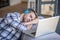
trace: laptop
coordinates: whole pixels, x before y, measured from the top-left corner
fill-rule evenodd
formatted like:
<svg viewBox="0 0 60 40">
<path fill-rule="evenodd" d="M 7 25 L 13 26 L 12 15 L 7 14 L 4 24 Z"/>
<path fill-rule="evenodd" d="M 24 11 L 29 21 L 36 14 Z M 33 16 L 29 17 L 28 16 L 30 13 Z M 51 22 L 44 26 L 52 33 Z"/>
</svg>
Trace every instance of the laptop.
<svg viewBox="0 0 60 40">
<path fill-rule="evenodd" d="M 38 24 L 36 29 L 33 29 L 24 31 L 22 32 L 30 36 L 35 37 L 41 36 L 47 34 L 51 33 L 56 31 L 57 23 L 58 25 L 59 16 L 54 16 L 56 17 L 52 17 L 43 19 L 38 19 Z"/>
</svg>

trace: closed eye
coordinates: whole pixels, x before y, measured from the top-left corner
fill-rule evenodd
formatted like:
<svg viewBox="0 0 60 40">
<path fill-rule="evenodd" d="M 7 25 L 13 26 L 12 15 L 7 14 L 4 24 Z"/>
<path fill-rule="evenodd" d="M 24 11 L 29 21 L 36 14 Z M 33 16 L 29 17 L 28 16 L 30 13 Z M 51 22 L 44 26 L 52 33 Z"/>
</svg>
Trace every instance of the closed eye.
<svg viewBox="0 0 60 40">
<path fill-rule="evenodd" d="M 30 15 L 30 18 L 32 18 L 32 15 Z"/>
</svg>

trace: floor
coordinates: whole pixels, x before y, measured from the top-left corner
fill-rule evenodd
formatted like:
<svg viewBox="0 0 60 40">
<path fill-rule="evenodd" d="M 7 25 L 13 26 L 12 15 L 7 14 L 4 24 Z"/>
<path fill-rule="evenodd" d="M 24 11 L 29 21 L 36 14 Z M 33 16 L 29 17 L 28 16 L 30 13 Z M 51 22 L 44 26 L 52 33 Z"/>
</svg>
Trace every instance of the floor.
<svg viewBox="0 0 60 40">
<path fill-rule="evenodd" d="M 27 2 L 23 2 L 21 3 L 16 5 L 4 7 L 5 8 L 0 8 L 0 17 L 4 17 L 8 12 L 16 12 L 14 11 L 21 13 L 22 13 L 23 10 L 27 8 Z"/>
</svg>

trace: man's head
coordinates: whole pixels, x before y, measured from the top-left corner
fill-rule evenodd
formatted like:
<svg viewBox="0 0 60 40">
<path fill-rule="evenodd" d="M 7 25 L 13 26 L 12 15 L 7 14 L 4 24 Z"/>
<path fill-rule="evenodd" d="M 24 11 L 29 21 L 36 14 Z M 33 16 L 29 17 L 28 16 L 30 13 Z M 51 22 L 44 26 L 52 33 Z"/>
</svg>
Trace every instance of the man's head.
<svg viewBox="0 0 60 40">
<path fill-rule="evenodd" d="M 23 11 L 24 15 L 24 22 L 28 22 L 34 20 L 37 16 L 34 10 L 30 8 L 28 9 L 26 9 Z"/>
</svg>

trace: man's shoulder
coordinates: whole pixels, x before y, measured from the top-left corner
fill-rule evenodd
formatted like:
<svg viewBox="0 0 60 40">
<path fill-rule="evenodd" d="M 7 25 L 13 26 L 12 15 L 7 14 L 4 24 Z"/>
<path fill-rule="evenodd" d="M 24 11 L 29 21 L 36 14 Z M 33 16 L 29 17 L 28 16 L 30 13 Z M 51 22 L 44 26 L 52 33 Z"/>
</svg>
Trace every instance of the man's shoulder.
<svg viewBox="0 0 60 40">
<path fill-rule="evenodd" d="M 20 13 L 16 12 L 9 12 L 11 13 L 7 13 L 6 17 L 20 17 Z"/>
<path fill-rule="evenodd" d="M 21 14 L 17 12 L 11 12 L 7 14 L 12 15 L 14 15 L 12 16 L 17 15 L 17 16 Z"/>
</svg>

